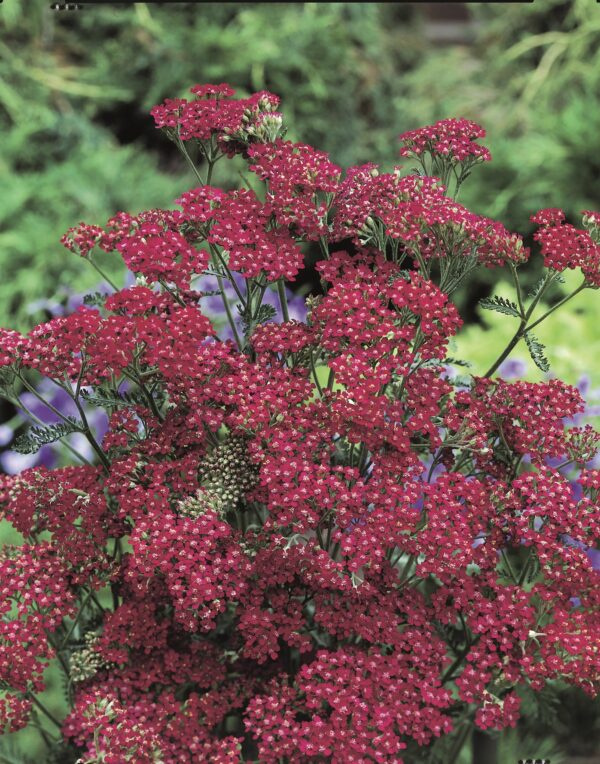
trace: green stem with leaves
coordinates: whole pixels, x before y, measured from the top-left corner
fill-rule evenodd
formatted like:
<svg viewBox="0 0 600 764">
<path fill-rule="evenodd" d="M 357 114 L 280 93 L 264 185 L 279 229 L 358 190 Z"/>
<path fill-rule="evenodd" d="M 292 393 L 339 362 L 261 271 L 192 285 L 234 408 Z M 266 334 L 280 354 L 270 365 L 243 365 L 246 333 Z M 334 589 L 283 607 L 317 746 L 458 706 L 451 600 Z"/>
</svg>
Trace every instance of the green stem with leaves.
<svg viewBox="0 0 600 764">
<path fill-rule="evenodd" d="M 213 265 L 216 272 L 217 283 L 226 315 L 236 343 L 239 349 L 243 350 L 243 344 L 240 338 L 230 306 L 229 301 L 226 295 L 224 283 L 219 266 L 215 256 L 211 253 Z"/>
<path fill-rule="evenodd" d="M 46 427 L 48 425 L 33 413 L 17 396 L 15 399 L 8 399 L 17 406 L 31 418 L 35 422 L 42 427 Z M 67 442 L 63 440 L 63 446 L 71 453 L 83 463 L 90 467 L 93 466 L 91 462 Z"/>
<path fill-rule="evenodd" d="M 521 314 L 520 324 L 517 330 L 502 353 L 483 376 L 490 377 L 510 354 L 514 348 L 527 332 L 533 329 L 541 323 L 556 310 L 565 304 L 584 289 L 588 286 L 585 281 L 571 293 L 545 312 L 542 316 L 530 324 L 528 322 L 543 295 L 555 279 L 556 274 L 551 272 L 547 275 L 542 285 L 533 299 L 531 304 L 528 309 L 524 311 L 520 287 L 516 290 Z M 513 265 L 513 278 L 518 287 L 518 277 Z"/>
</svg>

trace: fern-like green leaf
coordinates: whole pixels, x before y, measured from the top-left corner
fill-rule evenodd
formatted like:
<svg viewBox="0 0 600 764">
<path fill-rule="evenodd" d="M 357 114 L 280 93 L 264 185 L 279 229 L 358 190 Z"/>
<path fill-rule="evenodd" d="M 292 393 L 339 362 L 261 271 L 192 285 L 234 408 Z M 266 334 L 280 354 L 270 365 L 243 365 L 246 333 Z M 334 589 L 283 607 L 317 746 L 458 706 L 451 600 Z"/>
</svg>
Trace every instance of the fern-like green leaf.
<svg viewBox="0 0 600 764">
<path fill-rule="evenodd" d="M 530 332 L 526 332 L 524 336 L 531 358 L 539 369 L 545 372 L 549 371 L 550 365 L 544 354 L 545 346 Z"/>
<path fill-rule="evenodd" d="M 277 313 L 276 309 L 272 306 L 268 304 L 262 304 L 255 315 L 252 315 L 248 309 L 244 309 L 239 305 L 237 306 L 242 322 L 244 338 L 247 343 L 258 325 L 265 323 L 275 317 Z"/>
<path fill-rule="evenodd" d="M 104 307 L 104 305 L 108 295 L 98 292 L 87 294 L 83 297 L 83 302 L 86 306 L 91 307 Z"/>
<path fill-rule="evenodd" d="M 446 357 L 442 363 L 445 364 L 463 367 L 466 368 L 471 368 L 473 364 L 469 361 L 452 357 Z"/>
<path fill-rule="evenodd" d="M 85 402 L 93 406 L 105 408 L 147 406 L 148 402 L 142 392 L 138 390 L 127 392 L 116 391 L 105 388 L 99 388 L 95 391 L 91 392 L 87 390 L 81 390 L 81 397 Z"/>
<path fill-rule="evenodd" d="M 546 281 L 546 277 L 541 277 L 536 283 L 530 290 L 527 295 L 530 298 L 535 298 L 539 293 L 544 285 Z"/>
<path fill-rule="evenodd" d="M 33 427 L 27 432 L 19 436 L 12 447 L 16 451 L 23 454 L 34 454 L 43 446 L 56 441 L 69 434 L 76 432 L 82 432 L 84 428 L 83 422 L 72 417 L 67 417 L 68 421 L 50 425 L 43 427 Z"/>
<path fill-rule="evenodd" d="M 527 296 L 530 298 L 535 298 L 539 293 L 543 287 L 546 282 L 546 276 L 540 278 L 536 284 L 532 287 Z M 565 278 L 558 272 L 554 274 L 553 281 L 558 283 L 565 284 Z"/>
<path fill-rule="evenodd" d="M 520 314 L 517 305 L 513 302 L 501 296 L 493 295 L 495 296 L 484 298 L 479 301 L 479 305 L 486 310 L 493 310 L 497 312 L 516 317 L 520 317 Z"/>
</svg>

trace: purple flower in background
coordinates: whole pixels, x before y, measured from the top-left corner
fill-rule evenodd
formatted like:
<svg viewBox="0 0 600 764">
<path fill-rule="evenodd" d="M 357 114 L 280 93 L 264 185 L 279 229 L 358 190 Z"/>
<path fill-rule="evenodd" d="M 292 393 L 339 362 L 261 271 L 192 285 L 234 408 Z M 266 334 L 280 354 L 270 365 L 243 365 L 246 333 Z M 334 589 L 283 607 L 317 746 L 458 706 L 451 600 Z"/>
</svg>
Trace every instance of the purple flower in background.
<svg viewBox="0 0 600 764">
<path fill-rule="evenodd" d="M 0 447 L 7 445 L 12 441 L 14 434 L 14 430 L 10 425 L 6 424 L 0 424 Z"/>
<path fill-rule="evenodd" d="M 589 548 L 585 551 L 591 563 L 594 570 L 600 571 L 600 550 L 596 549 Z"/>
<path fill-rule="evenodd" d="M 526 374 L 527 366 L 523 360 L 519 359 L 507 359 L 502 363 L 498 369 L 498 375 L 507 380 L 510 379 L 521 378 Z"/>
<path fill-rule="evenodd" d="M 23 454 L 13 451 L 0 452 L 0 467 L 6 474 L 15 474 L 25 469 L 40 465 L 52 468 L 58 464 L 61 444 L 57 443 L 45 445 L 35 454 Z M 41 397 L 66 416 L 78 417 L 78 412 L 70 396 L 63 390 L 48 379 L 42 379 L 36 389 Z M 34 417 L 30 417 L 24 410 L 21 418 L 30 426 L 39 426 L 40 421 L 46 425 L 54 424 L 62 420 L 35 395 L 29 392 L 23 392 L 20 397 L 24 405 Z M 103 409 L 85 405 L 86 416 L 97 441 L 102 439 L 108 427 L 108 418 Z M 74 433 L 65 440 L 87 460 L 93 461 L 95 455 L 88 441 L 82 433 Z M 6 423 L 3 427 L 0 443 L 7 445 L 14 437 L 14 429 Z"/>
<path fill-rule="evenodd" d="M 583 550 L 587 555 L 594 570 L 600 570 L 600 550 L 590 547 L 568 535 L 564 535 L 562 538 L 566 546 L 574 547 Z"/>
</svg>

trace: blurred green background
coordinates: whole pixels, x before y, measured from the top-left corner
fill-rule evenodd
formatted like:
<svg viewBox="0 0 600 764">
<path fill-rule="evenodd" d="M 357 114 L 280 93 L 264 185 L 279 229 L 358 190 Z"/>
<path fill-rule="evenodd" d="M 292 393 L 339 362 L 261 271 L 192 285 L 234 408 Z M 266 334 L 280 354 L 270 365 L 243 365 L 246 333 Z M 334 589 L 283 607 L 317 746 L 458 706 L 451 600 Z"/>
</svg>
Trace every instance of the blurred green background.
<svg viewBox="0 0 600 764">
<path fill-rule="evenodd" d="M 80 12 L 52 12 L 46 0 L 5 0 L 0 6 L 0 178 L 0 325 L 25 330 L 50 316 L 49 307 L 97 284 L 98 275 L 58 243 L 62 232 L 81 221 L 100 224 L 117 211 L 169 206 L 194 180 L 172 145 L 154 127 L 148 110 L 166 97 L 182 96 L 193 83 L 229 81 L 242 96 L 264 87 L 280 95 L 290 137 L 328 151 L 341 166 L 374 160 L 387 169 L 398 163 L 398 134 L 445 117 L 463 116 L 483 124 L 494 162 L 478 167 L 461 191 L 461 201 L 478 213 L 494 217 L 531 240 L 530 214 L 545 206 L 563 206 L 569 221 L 578 224 L 581 209 L 600 209 L 600 6 L 593 0 L 542 0 L 533 4 L 435 3 L 166 3 L 84 7 Z M 528 756 L 548 756 L 557 764 L 567 755 L 591 756 L 598 748 L 600 729 L 594 703 L 557 692 L 544 707 L 532 702 L 522 729 L 503 736 L 499 762 L 509 764 Z M 574 384 L 586 373 L 600 386 L 600 334 L 598 330 L 598 293 L 587 291 L 549 319 L 538 331 L 555 374 Z M 511 287 L 501 271 L 482 269 L 455 296 L 467 324 L 453 353 L 474 360 L 473 373 L 483 373 L 513 331 L 512 318 L 478 311 L 477 300 L 492 293 L 511 296 Z M 227 184 L 239 182 L 236 163 L 219 165 Z M 525 282 L 536 282 L 540 257 L 534 257 L 525 272 Z M 527 378 L 540 379 L 543 374 L 527 361 Z M 567 283 L 548 299 L 556 302 L 572 283 Z M 526 349 L 519 345 L 512 355 L 526 360 Z M 11 414 L 0 410 L 0 423 Z M 107 270 L 117 270 L 107 257 Z"/>
<path fill-rule="evenodd" d="M 532 4 L 434 3 L 168 3 L 86 7 L 80 12 L 52 12 L 46 0 L 6 0 L 0 7 L 0 121 L 3 137 L 0 159 L 3 192 L 0 196 L 0 324 L 24 330 L 47 316 L 45 299 L 65 300 L 70 290 L 81 291 L 97 282 L 97 275 L 57 243 L 63 231 L 80 221 L 102 223 L 117 210 L 165 206 L 194 181 L 172 145 L 154 127 L 148 111 L 164 98 L 183 95 L 192 83 L 229 81 L 242 95 L 264 87 L 280 95 L 292 138 L 326 149 L 341 166 L 374 160 L 389 170 L 398 160 L 397 134 L 447 116 L 465 116 L 485 125 L 494 162 L 478 167 L 461 191 L 461 202 L 529 237 L 533 229 L 528 216 L 543 206 L 564 206 L 570 221 L 577 223 L 579 210 L 598 207 L 600 164 L 600 10 L 595 0 L 546 0 Z M 584 370 L 600 378 L 600 340 L 594 329 L 594 297 L 587 293 L 545 325 L 543 333 L 556 342 L 549 354 L 555 373 L 573 383 Z M 477 301 L 491 292 L 499 272 L 482 270 L 455 296 L 466 322 L 482 327 Z M 490 361 L 495 339 L 469 330 L 461 340 L 459 350 L 477 355 L 475 372 L 483 372 Z M 231 163 L 220 178 L 231 184 L 240 181 Z M 533 258 L 525 278 L 536 281 L 539 259 Z M 572 335 L 589 350 L 582 362 Z M 494 318 L 490 334 L 503 333 Z M 528 374 L 534 379 L 538 372 L 531 364 Z"/>
</svg>

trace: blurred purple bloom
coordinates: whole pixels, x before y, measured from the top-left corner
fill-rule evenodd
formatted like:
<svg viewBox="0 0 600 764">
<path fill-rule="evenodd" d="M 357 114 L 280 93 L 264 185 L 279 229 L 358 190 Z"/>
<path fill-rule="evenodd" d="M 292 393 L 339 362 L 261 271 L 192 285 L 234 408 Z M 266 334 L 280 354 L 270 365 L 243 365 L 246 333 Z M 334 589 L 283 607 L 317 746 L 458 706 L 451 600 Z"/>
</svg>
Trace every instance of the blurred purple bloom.
<svg viewBox="0 0 600 764">
<path fill-rule="evenodd" d="M 0 424 L 0 446 L 4 446 L 9 444 L 13 438 L 14 434 L 13 428 L 6 424 Z"/>
<path fill-rule="evenodd" d="M 507 359 L 502 363 L 498 369 L 498 375 L 505 379 L 513 379 L 522 377 L 526 374 L 527 366 L 523 360 L 519 359 Z"/>
<path fill-rule="evenodd" d="M 594 570 L 600 571 L 600 550 L 596 549 L 589 548 L 585 551 L 591 563 Z"/>
<path fill-rule="evenodd" d="M 0 465 L 5 473 L 11 475 L 17 474 L 25 470 L 40 464 L 39 456 L 39 452 L 35 454 L 23 454 L 13 451 L 7 451 L 0 454 Z M 49 448 L 48 446 L 43 448 Z"/>
</svg>

